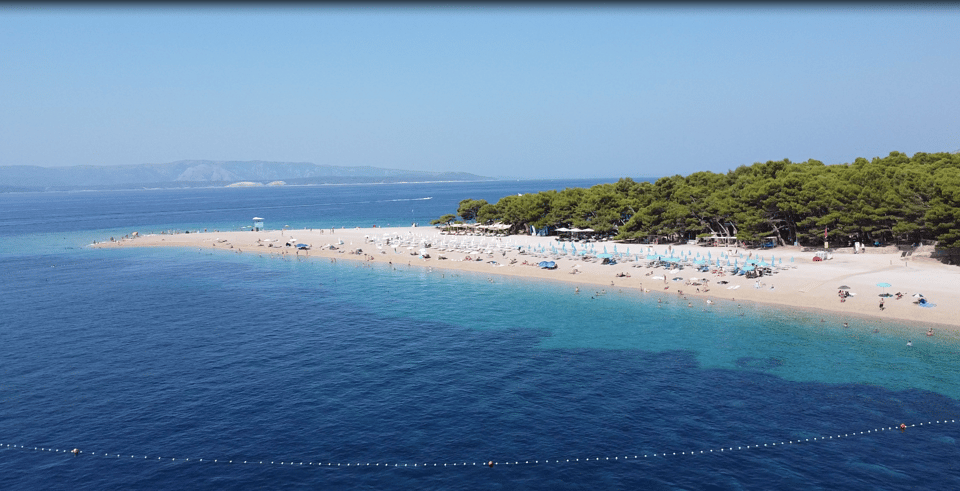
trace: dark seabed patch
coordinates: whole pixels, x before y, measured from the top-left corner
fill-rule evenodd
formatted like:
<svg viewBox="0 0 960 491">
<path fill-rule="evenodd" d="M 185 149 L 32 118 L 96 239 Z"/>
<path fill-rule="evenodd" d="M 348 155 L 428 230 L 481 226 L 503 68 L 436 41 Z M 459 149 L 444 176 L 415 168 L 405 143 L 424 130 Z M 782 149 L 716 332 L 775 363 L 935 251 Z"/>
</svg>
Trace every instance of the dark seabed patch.
<svg viewBox="0 0 960 491">
<path fill-rule="evenodd" d="M 769 370 L 781 367 L 785 364 L 782 359 L 774 357 L 759 358 L 753 357 L 741 357 L 736 360 L 737 366 L 741 368 L 750 369 Z"/>
</svg>

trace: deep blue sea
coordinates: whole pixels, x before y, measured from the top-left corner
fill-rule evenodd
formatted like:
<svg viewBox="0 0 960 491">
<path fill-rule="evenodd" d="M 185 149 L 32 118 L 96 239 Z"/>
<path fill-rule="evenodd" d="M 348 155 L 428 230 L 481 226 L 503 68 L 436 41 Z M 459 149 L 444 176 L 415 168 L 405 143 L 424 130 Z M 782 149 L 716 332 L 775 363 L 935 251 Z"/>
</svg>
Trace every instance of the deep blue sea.
<svg viewBox="0 0 960 491">
<path fill-rule="evenodd" d="M 596 184 L 599 180 L 502 182 L 0 194 L 0 489 L 34 490 L 225 489 L 755 489 L 960 489 L 960 337 L 944 331 L 929 339 L 914 326 L 855 320 L 848 329 L 819 313 L 719 302 L 708 311 L 690 309 L 673 297 L 613 291 L 597 300 L 573 294 L 570 285 L 434 271 L 415 267 L 316 259 L 300 261 L 193 249 L 89 249 L 88 243 L 128 233 L 208 229 L 237 230 L 264 216 L 268 228 L 428 224 L 466 198 L 496 200 L 505 195 Z"/>
</svg>

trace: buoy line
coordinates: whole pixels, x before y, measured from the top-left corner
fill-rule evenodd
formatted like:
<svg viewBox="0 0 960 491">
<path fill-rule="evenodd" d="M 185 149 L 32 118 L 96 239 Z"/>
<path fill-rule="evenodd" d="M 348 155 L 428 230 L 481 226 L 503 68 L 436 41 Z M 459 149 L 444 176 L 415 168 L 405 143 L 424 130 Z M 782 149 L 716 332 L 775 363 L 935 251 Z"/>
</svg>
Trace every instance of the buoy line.
<svg viewBox="0 0 960 491">
<path fill-rule="evenodd" d="M 907 429 L 940 424 L 956 423 L 955 419 L 933 421 L 908 425 L 902 424 L 892 427 L 883 427 L 870 430 L 809 438 L 752 445 L 744 445 L 697 451 L 663 452 L 607 457 L 574 458 L 560 459 L 465 462 L 435 463 L 387 463 L 379 462 L 373 463 L 305 461 L 301 460 L 283 461 L 189 458 L 156 457 L 115 453 L 82 451 L 76 448 L 69 450 L 0 443 L 0 450 L 13 449 L 17 450 L 71 454 L 75 456 L 92 456 L 115 459 L 129 459 L 159 462 L 230 464 L 275 465 L 319 467 L 371 467 L 394 468 L 455 467 L 507 465 L 562 464 L 586 462 L 640 460 L 654 458 L 665 458 L 679 456 L 694 456 L 716 454 L 805 443 L 820 442 L 896 430 L 903 432 Z"/>
</svg>

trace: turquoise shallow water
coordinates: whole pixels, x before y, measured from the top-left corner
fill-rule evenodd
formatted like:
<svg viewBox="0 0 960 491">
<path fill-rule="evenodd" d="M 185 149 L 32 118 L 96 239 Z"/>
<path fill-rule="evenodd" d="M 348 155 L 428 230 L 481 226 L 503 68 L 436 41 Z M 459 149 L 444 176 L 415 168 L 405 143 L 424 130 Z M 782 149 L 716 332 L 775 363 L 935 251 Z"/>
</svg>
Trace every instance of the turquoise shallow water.
<svg viewBox="0 0 960 491">
<path fill-rule="evenodd" d="M 643 294 L 634 289 L 610 291 L 596 297 L 587 289 L 576 295 L 569 284 L 533 281 L 512 277 L 447 272 L 406 266 L 355 266 L 356 281 L 370 285 L 365 300 L 370 307 L 396 301 L 398 297 L 422 291 L 431 292 L 410 304 L 404 315 L 419 319 L 443 322 L 455 317 L 459 323 L 478 329 L 496 329 L 533 324 L 551 333 L 537 345 L 542 349 L 589 349 L 666 351 L 686 350 L 694 354 L 701 367 L 724 369 L 759 369 L 787 380 L 841 384 L 852 383 L 873 384 L 892 389 L 923 388 L 960 400 L 960 363 L 954 363 L 960 352 L 957 332 L 941 331 L 934 337 L 923 336 L 923 328 L 867 319 L 843 328 L 840 319 L 804 310 L 793 310 L 750 304 L 743 306 L 719 299 L 713 306 L 699 302 L 693 307 L 675 295 Z M 576 313 L 576 321 L 571 320 L 571 311 Z"/>
<path fill-rule="evenodd" d="M 956 335 L 941 332 L 929 339 L 902 325 L 853 323 L 849 329 L 813 313 L 723 302 L 691 308 L 674 296 L 611 291 L 595 300 L 565 284 L 435 271 L 415 267 L 322 260 L 301 261 L 185 249 L 89 250 L 81 245 L 114 229 L 44 230 L 35 195 L 19 208 L 37 230 L 5 235 L 0 251 L 0 266 L 6 273 L 0 288 L 0 443 L 122 455 L 72 458 L 48 452 L 0 447 L 0 487 L 15 489 L 151 489 L 358 488 L 463 489 L 526 488 L 559 489 L 949 489 L 960 487 L 956 423 L 809 442 L 805 440 L 913 423 L 952 420 L 960 414 Z M 69 205 L 85 215 L 112 212 L 117 220 L 148 220 L 163 200 L 112 207 L 118 195 L 92 195 Z M 339 463 L 341 468 L 199 464 L 198 459 Z M 491 460 L 574 460 L 576 464 L 456 468 L 441 465 Z M 345 464 L 363 462 L 406 464 L 441 463 L 439 468 L 347 469 Z M 177 224 L 177 214 L 159 209 L 157 226 Z M 760 444 L 761 448 L 711 455 L 710 450 Z M 762 447 L 786 440 L 806 441 L 781 448 Z M 671 455 L 706 450 L 705 456 Z M 226 229 L 229 218 L 211 220 Z"/>
</svg>

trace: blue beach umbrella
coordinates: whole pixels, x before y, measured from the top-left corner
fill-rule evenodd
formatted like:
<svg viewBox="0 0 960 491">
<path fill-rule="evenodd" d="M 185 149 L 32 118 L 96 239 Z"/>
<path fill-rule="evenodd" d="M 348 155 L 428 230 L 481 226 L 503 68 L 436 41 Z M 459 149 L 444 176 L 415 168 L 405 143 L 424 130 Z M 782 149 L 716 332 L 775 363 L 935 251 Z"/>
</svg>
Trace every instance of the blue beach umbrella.
<svg viewBox="0 0 960 491">
<path fill-rule="evenodd" d="M 892 286 L 892 285 L 888 283 L 882 282 L 883 283 L 878 283 L 877 286 L 882 288 L 883 290 L 884 295 L 885 293 L 885 288 L 888 287 Z"/>
</svg>

